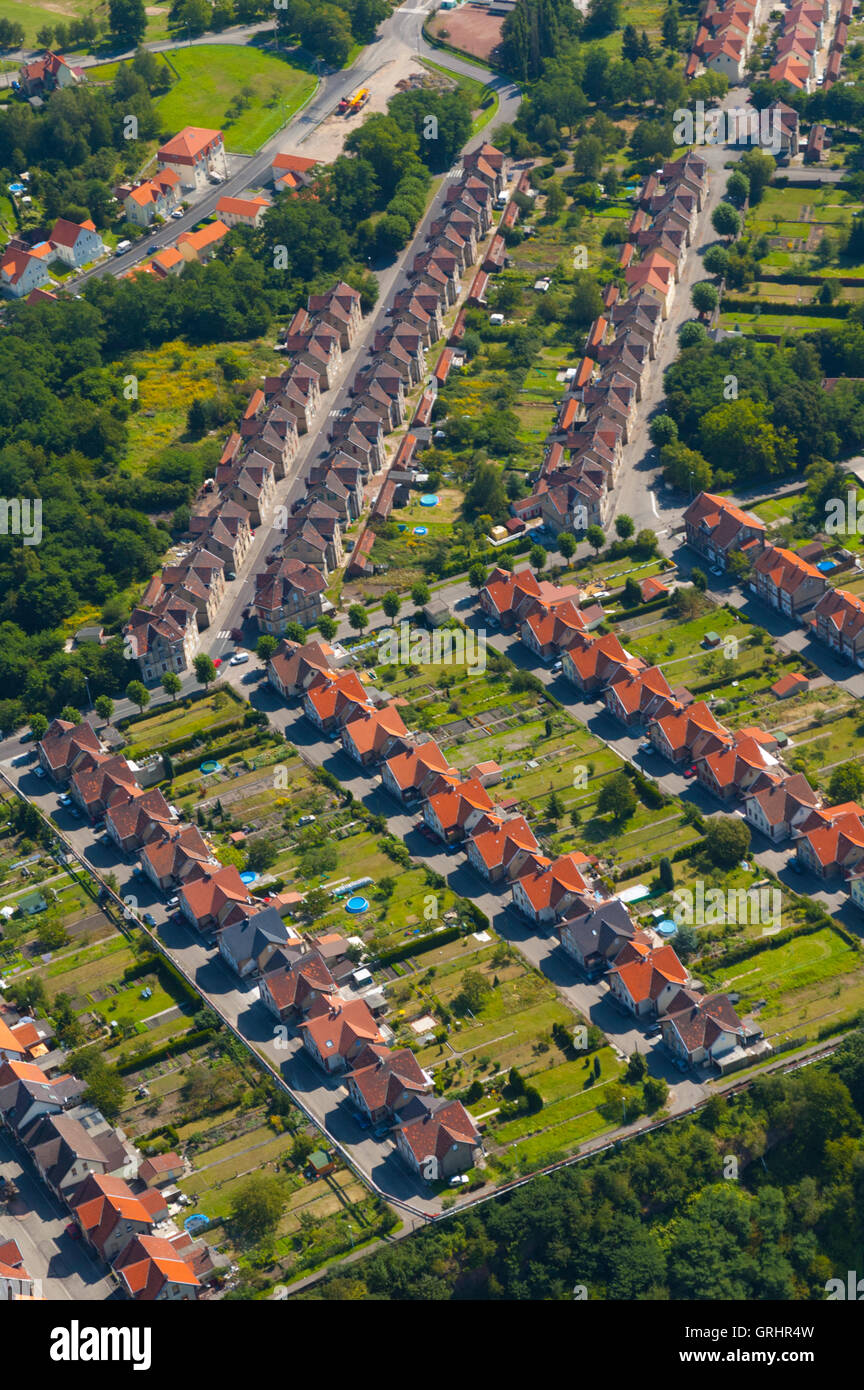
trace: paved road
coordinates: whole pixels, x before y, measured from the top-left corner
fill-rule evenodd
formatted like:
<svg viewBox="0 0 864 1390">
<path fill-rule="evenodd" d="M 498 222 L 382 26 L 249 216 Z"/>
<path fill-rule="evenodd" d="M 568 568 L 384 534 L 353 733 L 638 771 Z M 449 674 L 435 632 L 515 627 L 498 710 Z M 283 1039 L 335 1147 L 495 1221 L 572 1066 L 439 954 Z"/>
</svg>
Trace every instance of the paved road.
<svg viewBox="0 0 864 1390">
<path fill-rule="evenodd" d="M 150 245 L 163 248 L 215 210 L 217 202 L 225 195 L 238 196 L 248 189 L 260 186 L 268 180 L 272 155 L 284 151 L 302 153 L 303 144 L 335 107 L 344 94 L 346 77 L 344 69 L 323 74 L 311 100 L 251 158 L 229 157 L 230 174 L 224 183 L 206 191 L 182 219 L 172 220 L 165 226 L 141 238 L 125 255 L 100 264 L 68 284 L 78 291 L 88 279 L 108 274 L 122 274 L 147 257 Z M 422 36 L 422 23 L 434 7 L 434 0 L 407 1 L 380 26 L 376 40 L 365 48 L 350 69 L 351 87 L 370 86 L 376 74 L 386 64 L 415 55 L 430 57 L 453 71 L 489 83 L 499 94 L 499 119 L 510 121 L 518 108 L 518 98 L 509 79 L 494 76 L 478 66 L 430 46 Z M 255 26 L 242 33 L 254 36 L 262 30 Z"/>
<path fill-rule="evenodd" d="M 7 1132 L 0 1131 L 0 1175 L 14 1181 L 19 1190 L 20 1198 L 8 1207 L 0 1206 L 0 1244 L 7 1239 L 15 1240 L 21 1252 L 28 1275 L 32 1278 L 42 1280 L 44 1297 L 48 1300 L 103 1301 L 115 1292 L 113 1283 L 95 1263 L 83 1243 L 72 1239 L 64 1232 L 70 1218 L 41 1180 L 28 1155 L 18 1148 Z"/>
</svg>

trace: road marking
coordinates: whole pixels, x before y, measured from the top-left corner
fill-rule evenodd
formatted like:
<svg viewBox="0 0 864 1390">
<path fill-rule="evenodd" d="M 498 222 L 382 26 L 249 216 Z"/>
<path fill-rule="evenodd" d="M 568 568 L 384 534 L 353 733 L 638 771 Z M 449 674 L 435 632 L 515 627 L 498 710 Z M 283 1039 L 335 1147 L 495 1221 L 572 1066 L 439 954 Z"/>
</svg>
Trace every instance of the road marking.
<svg viewBox="0 0 864 1390">
<path fill-rule="evenodd" d="M 659 517 L 659 514 L 657 510 L 655 497 L 653 491 L 649 491 L 650 501 L 651 499 L 652 510 L 655 517 Z"/>
</svg>

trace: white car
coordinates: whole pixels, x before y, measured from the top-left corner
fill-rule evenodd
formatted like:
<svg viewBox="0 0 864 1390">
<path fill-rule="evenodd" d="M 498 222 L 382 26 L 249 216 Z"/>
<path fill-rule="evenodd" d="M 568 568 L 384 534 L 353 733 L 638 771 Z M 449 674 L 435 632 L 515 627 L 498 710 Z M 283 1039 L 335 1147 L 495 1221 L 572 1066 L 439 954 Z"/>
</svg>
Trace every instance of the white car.
<svg viewBox="0 0 864 1390">
<path fill-rule="evenodd" d="M 229 663 L 230 666 L 237 666 L 241 664 L 245 664 L 249 659 L 249 654 L 245 652 L 237 652 L 230 658 Z"/>
<path fill-rule="evenodd" d="M 469 1184 L 469 1179 L 467 1175 L 461 1174 L 463 1175 L 456 1175 L 449 1180 L 449 1186 L 458 1188 Z"/>
</svg>

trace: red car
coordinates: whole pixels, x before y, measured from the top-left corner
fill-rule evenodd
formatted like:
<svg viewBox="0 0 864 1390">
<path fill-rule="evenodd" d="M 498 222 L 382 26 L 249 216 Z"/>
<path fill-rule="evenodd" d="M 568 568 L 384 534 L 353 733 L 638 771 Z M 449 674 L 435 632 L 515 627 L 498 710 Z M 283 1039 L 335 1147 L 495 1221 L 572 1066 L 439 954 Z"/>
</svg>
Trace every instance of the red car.
<svg viewBox="0 0 864 1390">
<path fill-rule="evenodd" d="M 213 661 L 214 667 L 219 668 L 222 663 L 222 659 L 217 657 Z"/>
<path fill-rule="evenodd" d="M 80 1239 L 81 1235 L 81 1231 L 76 1222 L 70 1222 L 65 1228 L 65 1232 L 71 1239 L 76 1240 Z"/>
<path fill-rule="evenodd" d="M 683 776 L 688 779 L 696 776 L 696 769 L 694 765 L 684 770 Z"/>
</svg>

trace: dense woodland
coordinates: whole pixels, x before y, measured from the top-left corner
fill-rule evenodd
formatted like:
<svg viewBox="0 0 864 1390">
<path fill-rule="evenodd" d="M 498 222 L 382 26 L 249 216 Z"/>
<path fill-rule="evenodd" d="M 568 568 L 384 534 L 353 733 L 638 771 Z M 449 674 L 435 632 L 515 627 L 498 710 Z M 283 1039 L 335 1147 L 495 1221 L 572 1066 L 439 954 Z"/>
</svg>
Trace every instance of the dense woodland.
<svg viewBox="0 0 864 1390">
<path fill-rule="evenodd" d="M 591 1300 L 824 1300 L 826 1281 L 859 1267 L 864 1230 L 864 1030 L 844 1042 L 830 1063 L 780 1077 L 761 1077 L 736 1099 L 713 1098 L 697 1116 L 621 1146 L 618 1152 L 568 1168 L 417 1234 L 336 1273 L 299 1297 L 308 1299 L 443 1300 L 570 1300 L 581 1285 Z"/>
</svg>

